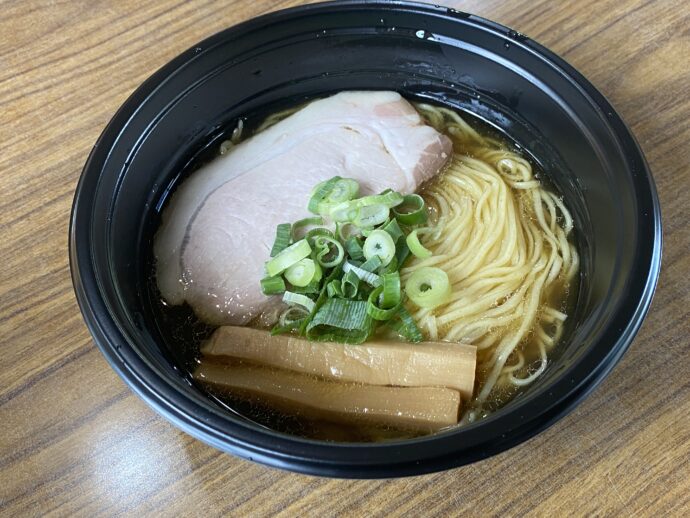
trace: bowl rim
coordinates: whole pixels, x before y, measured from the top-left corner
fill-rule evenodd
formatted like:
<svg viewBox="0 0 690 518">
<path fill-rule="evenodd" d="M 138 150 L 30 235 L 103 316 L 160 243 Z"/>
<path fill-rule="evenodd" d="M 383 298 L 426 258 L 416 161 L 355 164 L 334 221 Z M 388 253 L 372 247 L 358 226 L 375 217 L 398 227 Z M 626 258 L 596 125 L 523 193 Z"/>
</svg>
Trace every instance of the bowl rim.
<svg viewBox="0 0 690 518">
<path fill-rule="evenodd" d="M 294 7 L 265 14 L 228 28 L 194 45 L 159 69 L 138 87 L 121 106 L 101 134 L 88 157 L 75 192 L 70 220 L 69 237 L 70 268 L 77 301 L 95 342 L 111 366 L 133 391 L 155 410 L 185 432 L 223 451 L 271 466 L 309 474 L 351 478 L 373 478 L 424 474 L 477 461 L 510 448 L 534 436 L 568 413 L 591 392 L 616 364 L 630 345 L 649 309 L 660 272 L 662 245 L 661 212 L 655 185 L 647 163 L 631 132 L 611 105 L 582 75 L 561 58 L 541 45 L 498 23 L 449 8 L 402 0 L 391 1 L 346 0 Z M 551 66 L 561 71 L 604 113 L 619 143 L 626 152 L 627 165 L 636 171 L 635 195 L 648 194 L 647 207 L 650 216 L 648 258 L 645 263 L 637 256 L 633 270 L 638 273 L 627 290 L 636 293 L 615 314 L 624 313 L 627 326 L 618 333 L 615 343 L 593 344 L 568 372 L 579 382 L 573 384 L 563 377 L 553 381 L 547 398 L 533 399 L 521 407 L 528 415 L 530 408 L 535 409 L 533 416 L 511 429 L 509 434 L 501 432 L 500 414 L 477 425 L 411 440 L 372 444 L 328 443 L 303 439 L 271 431 L 257 432 L 257 428 L 238 422 L 180 396 L 131 348 L 106 304 L 92 263 L 89 223 L 102 166 L 129 120 L 165 80 L 199 54 L 207 52 L 215 46 L 265 24 L 321 13 L 330 13 L 359 8 L 380 9 L 382 13 L 404 10 L 423 16 L 445 17 L 490 31 L 535 54 Z M 589 358 L 598 367 L 587 372 L 576 368 Z M 474 448 L 457 444 L 459 433 Z"/>
</svg>

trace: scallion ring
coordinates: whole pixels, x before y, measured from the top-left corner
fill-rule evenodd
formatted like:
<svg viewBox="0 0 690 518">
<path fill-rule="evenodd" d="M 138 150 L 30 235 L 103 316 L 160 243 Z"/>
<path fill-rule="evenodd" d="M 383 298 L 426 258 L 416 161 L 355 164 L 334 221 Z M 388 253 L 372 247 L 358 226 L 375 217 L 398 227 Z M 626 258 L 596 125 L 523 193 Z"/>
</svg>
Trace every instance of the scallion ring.
<svg viewBox="0 0 690 518">
<path fill-rule="evenodd" d="M 290 245 L 291 235 L 291 229 L 292 225 L 289 223 L 283 223 L 276 226 L 276 236 L 272 248 L 270 252 L 270 257 L 274 257 Z"/>
<path fill-rule="evenodd" d="M 367 314 L 376 320 L 383 321 L 391 319 L 399 309 L 401 304 L 400 300 L 396 306 L 386 309 L 378 306 L 379 296 L 382 294 L 383 286 L 379 286 L 370 293 L 367 303 Z"/>
<path fill-rule="evenodd" d="M 340 242 L 332 237 L 322 235 L 316 237 L 314 241 L 317 250 L 316 257 L 317 262 L 322 266 L 326 268 L 331 268 L 341 263 L 344 259 L 345 253 L 343 247 Z"/>
<path fill-rule="evenodd" d="M 310 255 L 312 250 L 308 242 L 304 239 L 303 239 L 291 245 L 283 250 L 267 262 L 265 266 L 267 275 L 272 277 L 278 275 L 288 268 L 302 259 Z"/>
<path fill-rule="evenodd" d="M 312 299 L 305 295 L 286 291 L 283 295 L 283 302 L 284 302 L 291 306 L 296 305 L 300 306 L 310 313 L 315 308 L 315 303 Z"/>
<path fill-rule="evenodd" d="M 385 222 L 388 218 L 390 209 L 386 205 L 380 204 L 370 205 L 362 207 L 359 209 L 353 221 L 353 224 L 360 228 L 375 227 Z"/>
<path fill-rule="evenodd" d="M 451 294 L 451 286 L 447 274 L 441 269 L 434 267 L 423 267 L 413 272 L 405 285 L 405 292 L 412 302 L 418 306 L 424 308 L 431 309 L 448 302 Z"/>
<path fill-rule="evenodd" d="M 428 217 L 425 206 L 425 202 L 421 196 L 417 194 L 405 195 L 403 203 L 392 210 L 401 225 L 411 226 L 425 223 Z"/>
<path fill-rule="evenodd" d="M 366 239 L 363 246 L 363 251 L 364 257 L 368 260 L 374 256 L 378 256 L 383 266 L 385 266 L 389 264 L 395 255 L 396 251 L 395 242 L 389 233 L 384 230 L 377 229 L 372 231 Z"/>
<path fill-rule="evenodd" d="M 399 305 L 402 299 L 400 276 L 398 271 L 387 273 L 382 276 L 382 288 L 380 306 L 385 309 L 396 307 Z"/>
<path fill-rule="evenodd" d="M 281 276 L 275 276 L 271 277 L 266 277 L 261 279 L 260 283 L 262 292 L 266 295 L 270 295 L 279 294 L 284 292 L 286 288 L 284 281 Z"/>
<path fill-rule="evenodd" d="M 423 246 L 419 240 L 418 234 L 418 230 L 413 230 L 406 238 L 406 243 L 408 246 L 411 253 L 416 257 L 420 259 L 424 259 L 428 258 L 432 256 L 432 252 Z"/>
<path fill-rule="evenodd" d="M 361 280 L 372 286 L 376 287 L 381 284 L 381 278 L 377 275 L 354 265 L 353 265 L 347 261 L 343 263 L 343 271 L 346 272 L 353 271 L 357 276 Z"/>
<path fill-rule="evenodd" d="M 309 258 L 304 258 L 291 266 L 284 272 L 284 276 L 287 281 L 294 286 L 300 287 L 304 287 L 315 281 L 318 282 L 322 276 L 322 272 L 321 268 L 317 262 Z"/>
</svg>

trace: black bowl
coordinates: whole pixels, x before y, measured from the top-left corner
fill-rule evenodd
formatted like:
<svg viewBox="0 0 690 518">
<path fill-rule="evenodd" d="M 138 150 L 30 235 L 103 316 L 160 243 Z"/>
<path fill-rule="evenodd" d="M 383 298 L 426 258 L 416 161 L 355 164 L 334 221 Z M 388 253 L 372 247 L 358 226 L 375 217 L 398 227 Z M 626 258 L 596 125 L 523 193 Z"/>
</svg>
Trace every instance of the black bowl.
<svg viewBox="0 0 690 518">
<path fill-rule="evenodd" d="M 342 2 L 294 8 L 259 17 L 217 34 L 183 53 L 148 79 L 124 104 L 103 132 L 86 163 L 75 197 L 70 232 L 70 256 L 73 280 L 81 310 L 98 347 L 125 382 L 155 410 L 188 433 L 226 452 L 273 466 L 319 475 L 346 477 L 386 477 L 418 474 L 459 466 L 498 453 L 535 435 L 574 408 L 609 372 L 629 346 L 650 305 L 659 272 L 661 255 L 661 228 L 659 204 L 650 171 L 629 130 L 603 96 L 567 63 L 531 40 L 498 24 L 450 9 L 405 2 Z M 428 99 L 474 113 L 515 140 L 538 162 L 574 212 L 583 264 L 578 304 L 566 339 L 544 375 L 525 392 L 491 416 L 472 425 L 413 440 L 374 444 L 325 443 L 273 432 L 221 409 L 189 383 L 166 350 L 147 302 L 152 238 L 162 202 L 181 172 L 240 115 L 345 89 L 393 89 L 412 97 Z"/>
</svg>

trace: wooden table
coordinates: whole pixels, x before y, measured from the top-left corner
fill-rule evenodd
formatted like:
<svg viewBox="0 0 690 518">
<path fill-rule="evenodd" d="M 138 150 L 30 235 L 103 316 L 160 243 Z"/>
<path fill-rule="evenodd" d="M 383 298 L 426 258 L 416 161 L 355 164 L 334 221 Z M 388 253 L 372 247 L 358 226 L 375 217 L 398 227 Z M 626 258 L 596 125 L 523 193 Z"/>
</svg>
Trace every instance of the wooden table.
<svg viewBox="0 0 690 518">
<path fill-rule="evenodd" d="M 690 513 L 690 393 L 688 379 L 690 328 L 690 95 L 690 9 L 686 1 L 584 0 L 566 5 L 542 0 L 453 1 L 446 4 L 502 22 L 548 46 L 578 68 L 611 100 L 638 137 L 654 173 L 662 203 L 665 238 L 663 270 L 652 310 L 630 350 L 606 381 L 570 415 L 529 442 L 481 463 L 443 473 L 400 480 L 346 481 L 315 478 L 270 469 L 223 454 L 180 432 L 142 403 L 117 377 L 94 346 L 78 311 L 70 281 L 67 252 L 68 221 L 73 193 L 84 161 L 103 127 L 126 97 L 152 72 L 195 42 L 249 17 L 296 3 L 292 1 L 68 1 L 54 2 L 7 0 L 0 4 L 0 450 L 0 515 L 181 514 L 255 516 L 273 515 L 356 516 L 458 514 L 481 515 L 681 515 Z"/>
</svg>

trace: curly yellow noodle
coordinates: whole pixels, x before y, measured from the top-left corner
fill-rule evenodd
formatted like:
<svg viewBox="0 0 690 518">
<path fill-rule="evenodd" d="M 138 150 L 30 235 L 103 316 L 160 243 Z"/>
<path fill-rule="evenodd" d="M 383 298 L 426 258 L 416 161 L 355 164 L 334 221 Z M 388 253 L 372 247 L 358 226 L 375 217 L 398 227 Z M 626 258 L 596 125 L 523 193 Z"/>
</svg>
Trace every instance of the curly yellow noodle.
<svg viewBox="0 0 690 518">
<path fill-rule="evenodd" d="M 471 343 L 478 347 L 480 381 L 468 420 L 473 420 L 494 389 L 507 385 L 518 387 L 529 385 L 543 373 L 548 363 L 548 352 L 560 338 L 566 315 L 547 303 L 550 291 L 568 285 L 578 272 L 579 260 L 575 247 L 567 240 L 573 226 L 572 217 L 559 197 L 545 190 L 534 175 L 529 162 L 492 139 L 482 137 L 454 111 L 419 103 L 416 107 L 430 125 L 454 138 L 455 152 L 446 170 L 422 190 L 422 194 L 431 210 L 435 231 L 424 234 L 424 244 L 434 254 L 425 260 L 414 259 L 401 271 L 403 282 L 416 270 L 424 266 L 438 266 L 447 273 L 452 285 L 452 297 L 448 303 L 433 310 L 410 308 L 420 327 L 429 338 Z"/>
</svg>

